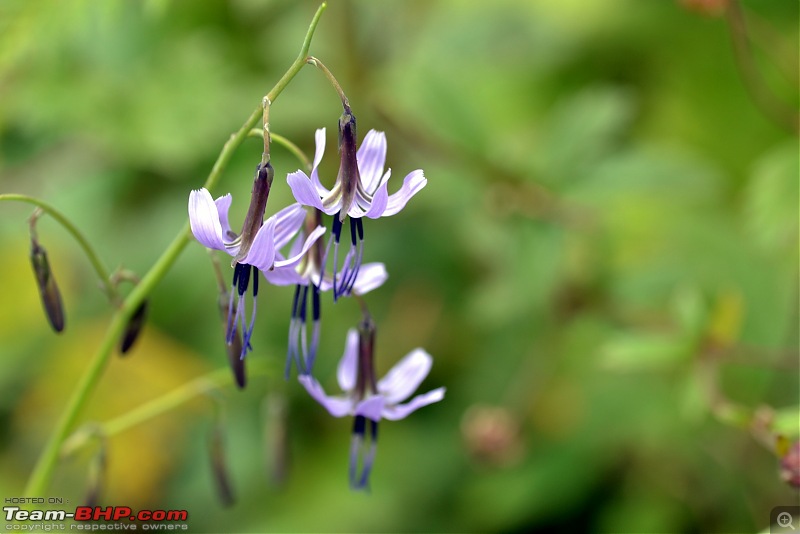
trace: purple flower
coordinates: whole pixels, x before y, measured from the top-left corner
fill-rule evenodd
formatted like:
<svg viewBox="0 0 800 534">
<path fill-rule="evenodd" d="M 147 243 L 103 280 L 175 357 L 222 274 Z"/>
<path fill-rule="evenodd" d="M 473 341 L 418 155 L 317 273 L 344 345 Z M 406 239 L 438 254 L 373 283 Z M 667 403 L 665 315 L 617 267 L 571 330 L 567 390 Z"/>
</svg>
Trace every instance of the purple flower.
<svg viewBox="0 0 800 534">
<path fill-rule="evenodd" d="M 264 272 L 265 278 L 274 285 L 295 285 L 289 334 L 289 339 L 285 374 L 288 380 L 292 360 L 294 360 L 301 375 L 311 373 L 319 344 L 321 312 L 320 293 L 333 288 L 333 276 L 328 273 L 322 274 L 322 261 L 321 242 L 317 240 L 298 263 L 275 268 Z M 383 263 L 369 263 L 362 266 L 353 283 L 352 292 L 361 296 L 382 285 L 388 276 Z M 306 232 L 313 232 L 321 223 L 321 211 L 313 209 L 306 215 L 306 224 L 298 233 L 288 251 L 289 257 L 296 257 L 302 250 Z M 311 298 L 311 311 L 313 327 L 310 345 L 307 336 L 307 322 L 309 293 Z M 276 262 L 284 259 L 282 254 L 279 250 L 275 252 Z"/>
<path fill-rule="evenodd" d="M 399 191 L 389 196 L 387 187 L 392 170 L 384 170 L 387 147 L 385 133 L 369 130 L 360 148 L 356 149 L 356 123 L 352 114 L 345 112 L 339 122 L 339 131 L 341 162 L 336 182 L 330 191 L 321 184 L 318 173 L 318 168 L 325 149 L 325 128 L 317 130 L 315 137 L 316 148 L 311 177 L 300 171 L 289 174 L 287 180 L 296 200 L 302 204 L 316 208 L 328 215 L 335 215 L 332 226 L 332 235 L 326 250 L 325 261 L 332 240 L 334 244 L 334 273 L 338 274 L 338 249 L 344 221 L 349 214 L 351 245 L 342 267 L 341 275 L 334 278 L 334 299 L 347 295 L 352 291 L 363 256 L 363 217 L 376 218 L 394 215 L 401 211 L 412 197 L 428 183 L 420 168 L 407 175 Z"/>
<path fill-rule="evenodd" d="M 440 401 L 444 398 L 445 388 L 441 387 L 417 396 L 404 403 L 418 387 L 431 370 L 432 357 L 422 349 L 418 348 L 409 353 L 382 378 L 376 382 L 373 363 L 375 328 L 374 324 L 368 317 L 359 326 L 359 330 L 351 329 L 348 333 L 345 350 L 338 366 L 337 376 L 340 387 L 345 392 L 344 396 L 328 396 L 317 380 L 309 375 L 302 375 L 297 378 L 312 397 L 320 403 L 333 417 L 355 416 L 350 457 L 350 483 L 353 488 L 366 488 L 374 459 L 377 439 L 377 426 L 380 419 L 397 420 L 402 419 L 421 407 Z M 370 448 L 364 453 L 367 419 L 370 425 Z M 357 476 L 359 454 L 363 457 L 361 477 Z"/>
<path fill-rule="evenodd" d="M 234 258 L 233 290 L 230 297 L 226 340 L 228 344 L 233 343 L 237 327 L 243 332 L 242 359 L 252 347 L 250 343 L 255 321 L 258 286 L 258 273 L 293 266 L 300 262 L 310 247 L 326 230 L 322 227 L 317 228 L 308 235 L 298 254 L 287 259 L 276 257 L 276 251 L 287 244 L 297 234 L 305 218 L 305 210 L 300 204 L 293 204 L 264 221 L 263 217 L 271 181 L 271 165 L 257 167 L 250 206 L 240 235 L 231 230 L 228 220 L 228 212 L 232 199 L 230 194 L 221 197 L 214 201 L 207 189 L 193 190 L 189 198 L 189 214 L 191 230 L 197 240 L 206 247 L 224 251 Z M 246 318 L 245 294 L 250 284 L 251 274 L 253 282 L 253 307 L 248 326 Z M 234 299 L 238 297 L 235 310 L 234 314 Z"/>
</svg>

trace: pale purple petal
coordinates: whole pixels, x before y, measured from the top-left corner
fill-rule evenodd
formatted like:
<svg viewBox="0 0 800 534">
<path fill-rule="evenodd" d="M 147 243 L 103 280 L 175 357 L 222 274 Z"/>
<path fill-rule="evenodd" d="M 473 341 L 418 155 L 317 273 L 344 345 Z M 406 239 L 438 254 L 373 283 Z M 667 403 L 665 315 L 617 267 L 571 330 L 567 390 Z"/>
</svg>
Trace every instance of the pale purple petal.
<svg viewBox="0 0 800 534">
<path fill-rule="evenodd" d="M 430 371 L 432 364 L 432 357 L 422 349 L 418 348 L 409 353 L 388 372 L 377 384 L 378 392 L 384 396 L 389 404 L 394 404 L 402 401 L 409 397 L 418 387 Z"/>
<path fill-rule="evenodd" d="M 347 336 L 346 343 L 344 352 L 337 369 L 337 377 L 339 385 L 344 392 L 349 392 L 353 390 L 356 384 L 357 370 L 357 364 L 359 345 L 359 337 L 357 329 L 349 329 Z"/>
<path fill-rule="evenodd" d="M 335 417 L 342 417 L 353 413 L 353 402 L 350 398 L 331 396 L 327 396 L 320 384 L 314 378 L 309 375 L 301 375 L 297 378 L 310 395 L 326 409 L 329 413 Z"/>
<path fill-rule="evenodd" d="M 390 406 L 384 406 L 382 413 L 382 417 L 388 420 L 398 420 L 406 417 L 413 412 L 422 407 L 440 401 L 444 398 L 445 390 L 444 386 L 423 394 L 416 396 L 412 400 L 405 404 Z"/>
<path fill-rule="evenodd" d="M 322 128 L 315 131 L 315 146 L 316 144 L 315 153 L 311 174 L 311 180 L 314 186 L 320 194 L 321 198 L 327 196 L 329 193 L 328 189 L 321 184 L 318 174 L 318 167 L 323 156 L 326 143 L 326 136 L 325 138 L 326 128 Z"/>
<path fill-rule="evenodd" d="M 268 219 L 261 227 L 257 233 L 247 254 L 239 263 L 248 264 L 256 267 L 262 271 L 266 271 L 272 268 L 275 256 L 274 235 L 276 220 L 274 216 Z"/>
<path fill-rule="evenodd" d="M 221 224 L 217 207 L 210 194 L 204 187 L 203 189 L 191 191 L 189 200 L 188 209 L 189 214 L 191 231 L 195 237 L 200 243 L 209 248 L 219 250 L 225 250 Z"/>
<path fill-rule="evenodd" d="M 358 403 L 355 408 L 353 415 L 360 415 L 377 422 L 381 420 L 381 415 L 385 407 L 385 399 L 381 396 L 372 396 Z"/>
<path fill-rule="evenodd" d="M 263 273 L 268 282 L 273 285 L 280 286 L 303 284 L 304 285 L 307 283 L 300 274 L 296 271 L 294 266 L 289 266 L 265 271 Z"/>
<path fill-rule="evenodd" d="M 353 288 L 353 293 L 360 296 L 365 294 L 372 290 L 381 286 L 388 278 L 388 274 L 383 263 L 369 263 L 362 265 L 356 278 Z"/>
<path fill-rule="evenodd" d="M 318 226 L 308 237 L 304 242 L 303 246 L 297 254 L 285 260 L 279 261 L 275 261 L 274 264 L 275 268 L 282 268 L 288 266 L 292 266 L 298 263 L 308 251 L 313 244 L 325 233 L 326 229 L 322 226 Z"/>
<path fill-rule="evenodd" d="M 317 208 L 324 211 L 322 205 L 320 192 L 317 191 L 311 181 L 305 173 L 301 171 L 297 171 L 287 175 L 287 182 L 291 189 L 295 199 L 301 204 Z"/>
<path fill-rule="evenodd" d="M 373 194 L 377 187 L 382 175 L 385 162 L 387 148 L 386 137 L 384 133 L 373 130 L 370 130 L 366 135 L 362 143 L 357 152 L 357 157 L 358 167 L 362 185 L 369 194 Z"/>
<path fill-rule="evenodd" d="M 232 200 L 231 194 L 227 194 L 215 200 L 216 207 L 218 212 L 218 217 L 221 225 L 223 240 L 226 241 L 230 241 L 235 234 L 232 232 L 229 224 L 228 213 Z"/>
<path fill-rule="evenodd" d="M 388 205 L 389 196 L 388 193 L 388 187 L 386 182 L 378 187 L 373 196 L 372 202 L 369 208 L 365 213 L 364 216 L 374 219 L 381 217 L 384 213 Z"/>
<path fill-rule="evenodd" d="M 275 236 L 274 240 L 276 249 L 279 249 L 286 245 L 297 233 L 302 226 L 306 216 L 306 210 L 300 203 L 295 203 L 277 212 L 274 216 L 276 220 L 275 232 Z"/>
<path fill-rule="evenodd" d="M 403 185 L 399 191 L 389 197 L 387 207 L 382 216 L 390 216 L 395 214 L 402 210 L 408 201 L 412 197 L 427 184 L 427 179 L 425 178 L 422 170 L 418 169 L 410 173 L 405 177 Z"/>
</svg>

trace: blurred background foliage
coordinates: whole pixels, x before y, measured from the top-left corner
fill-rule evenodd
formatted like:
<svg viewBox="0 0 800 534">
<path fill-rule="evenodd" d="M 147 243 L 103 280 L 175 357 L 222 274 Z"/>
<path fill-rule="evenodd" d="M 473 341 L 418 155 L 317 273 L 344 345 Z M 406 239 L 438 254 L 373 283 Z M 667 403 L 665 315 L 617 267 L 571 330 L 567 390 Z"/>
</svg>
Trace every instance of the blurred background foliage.
<svg viewBox="0 0 800 534">
<path fill-rule="evenodd" d="M 188 510 L 192 529 L 199 532 L 486 531 L 747 532 L 766 528 L 772 506 L 797 503 L 798 493 L 780 479 L 775 436 L 798 439 L 798 140 L 759 108 L 737 63 L 721 0 L 649 1 L 636 0 L 331 2 L 310 49 L 334 71 L 351 99 L 363 135 L 371 128 L 387 131 L 395 188 L 406 173 L 422 167 L 430 183 L 398 217 L 368 223 L 366 261 L 385 261 L 391 278 L 366 299 L 378 324 L 379 373 L 419 345 L 435 356 L 434 368 L 421 390 L 446 385 L 447 399 L 382 429 L 370 496 L 347 490 L 350 421 L 332 419 L 292 381 L 281 379 L 292 290 L 270 287 L 262 291 L 248 388 L 241 392 L 230 386 L 107 439 L 108 466 L 100 504 Z M 109 266 L 144 274 L 186 220 L 188 192 L 202 184 L 228 135 L 237 129 L 294 58 L 317 4 L 284 0 L 211 2 L 36 2 L 5 0 L 0 5 L 0 192 L 26 193 L 51 201 L 84 231 Z M 0 286 L 0 496 L 19 496 L 44 440 L 106 328 L 109 309 L 91 267 L 69 236 L 46 216 L 38 226 L 66 303 L 67 330 L 58 337 L 46 326 L 27 256 L 27 206 L 2 202 Z M 106 421 L 226 364 L 214 276 L 206 251 L 193 242 L 152 295 L 145 333 L 126 359 L 114 358 L 81 421 Z M 797 109 L 798 2 L 742 2 L 758 76 L 789 109 Z M 340 110 L 338 98 L 318 71 L 303 69 L 272 108 L 272 128 L 313 154 L 313 129 L 326 126 L 331 147 Z M 360 317 L 356 303 L 325 301 L 318 376 L 331 392 L 346 333 Z M 214 194 L 234 193 L 233 226 L 242 219 L 261 142 L 250 139 L 236 154 Z M 94 445 L 61 462 L 49 494 L 83 502 Z M 214 425 L 223 424 L 225 453 L 236 504 L 224 508 L 215 493 L 208 446 Z M 268 208 L 269 215 L 292 201 L 283 177 L 300 166 L 284 148 L 274 148 L 276 183 Z M 321 170 L 331 183 L 339 163 L 330 150 Z"/>
</svg>

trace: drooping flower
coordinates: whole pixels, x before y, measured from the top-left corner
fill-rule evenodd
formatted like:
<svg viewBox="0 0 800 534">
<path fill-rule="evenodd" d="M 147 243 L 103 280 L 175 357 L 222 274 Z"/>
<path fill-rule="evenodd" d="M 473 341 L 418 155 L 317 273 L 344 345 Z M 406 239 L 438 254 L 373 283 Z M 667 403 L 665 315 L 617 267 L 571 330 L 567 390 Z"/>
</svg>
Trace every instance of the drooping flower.
<svg viewBox="0 0 800 534">
<path fill-rule="evenodd" d="M 230 194 L 220 197 L 214 201 L 207 189 L 193 190 L 189 198 L 189 214 L 191 230 L 197 240 L 206 247 L 224 251 L 233 257 L 234 273 L 229 307 L 226 343 L 233 344 L 237 328 L 242 332 L 242 359 L 251 348 L 250 341 L 255 323 L 256 301 L 258 290 L 258 273 L 299 263 L 310 247 L 326 230 L 321 226 L 308 235 L 299 253 L 287 259 L 276 260 L 276 250 L 286 245 L 295 236 L 302 225 L 305 217 L 305 209 L 299 204 L 290 205 L 264 221 L 264 215 L 273 173 L 271 164 L 257 166 L 251 197 L 251 201 L 240 235 L 231 230 L 228 220 L 228 213 L 232 199 Z M 251 275 L 253 283 L 253 307 L 248 325 L 245 299 L 245 295 L 250 285 Z"/>
<path fill-rule="evenodd" d="M 329 273 L 322 274 L 322 244 L 318 239 L 311 247 L 299 263 L 278 267 L 264 273 L 267 280 L 274 285 L 295 285 L 289 333 L 289 339 L 285 374 L 288 380 L 291 364 L 294 359 L 300 375 L 311 373 L 319 344 L 321 313 L 320 293 L 333 288 L 333 275 Z M 382 285 L 388 276 L 383 263 L 369 263 L 363 265 L 354 280 L 352 292 L 361 296 Z M 304 227 L 298 232 L 288 253 L 291 258 L 300 253 L 306 235 L 312 232 L 321 225 L 321 212 L 313 207 L 307 214 Z M 313 327 L 310 345 L 307 336 L 307 319 L 309 312 L 309 296 L 311 300 L 310 309 Z M 279 249 L 276 253 L 276 262 L 284 259 Z"/>
<path fill-rule="evenodd" d="M 381 419 L 396 420 L 402 419 L 421 407 L 440 401 L 444 398 L 445 388 L 441 387 L 414 397 L 410 401 L 403 403 L 414 392 L 429 373 L 432 365 L 432 357 L 422 349 L 418 348 L 409 353 L 380 380 L 375 380 L 374 358 L 375 324 L 366 317 L 357 330 L 351 329 L 348 333 L 344 354 L 338 365 L 337 378 L 345 396 L 328 396 L 316 379 L 309 375 L 302 375 L 297 378 L 312 397 L 320 403 L 333 417 L 355 416 L 350 453 L 350 485 L 355 489 L 367 488 L 376 450 L 378 423 Z M 365 451 L 367 420 L 370 426 L 370 448 Z M 361 476 L 357 475 L 359 455 L 362 459 Z"/>
<path fill-rule="evenodd" d="M 387 146 L 385 134 L 374 130 L 368 132 L 361 145 L 357 150 L 355 117 L 346 110 L 339 121 L 339 145 L 341 160 L 336 182 L 330 191 L 319 180 L 318 170 L 325 148 L 325 128 L 317 130 L 315 137 L 316 149 L 310 178 L 302 170 L 289 174 L 287 180 L 296 200 L 302 204 L 316 208 L 329 215 L 334 215 L 331 234 L 323 261 L 326 262 L 332 241 L 334 249 L 334 299 L 347 295 L 353 290 L 363 256 L 363 245 L 364 235 L 362 217 L 376 218 L 394 215 L 401 211 L 412 197 L 428 183 L 423 171 L 418 169 L 406 175 L 401 189 L 392 195 L 388 194 L 388 182 L 392 169 L 384 170 Z M 350 216 L 350 232 L 351 244 L 340 271 L 338 267 L 338 251 L 344 220 Z"/>
</svg>

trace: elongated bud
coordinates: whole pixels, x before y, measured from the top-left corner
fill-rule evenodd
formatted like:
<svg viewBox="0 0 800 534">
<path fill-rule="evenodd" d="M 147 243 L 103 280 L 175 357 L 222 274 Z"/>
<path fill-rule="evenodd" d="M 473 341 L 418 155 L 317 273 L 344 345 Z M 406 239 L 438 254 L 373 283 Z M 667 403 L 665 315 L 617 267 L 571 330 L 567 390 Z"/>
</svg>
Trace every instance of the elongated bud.
<svg viewBox="0 0 800 534">
<path fill-rule="evenodd" d="M 53 329 L 59 334 L 65 328 L 65 318 L 61 296 L 49 264 L 47 254 L 44 248 L 40 246 L 36 239 L 32 236 L 31 241 L 31 260 L 43 306 L 49 321 Z"/>
<path fill-rule="evenodd" d="M 125 355 L 133 345 L 137 339 L 144 325 L 146 317 L 148 303 L 145 299 L 139 306 L 129 320 L 121 340 L 120 347 L 120 351 L 121 355 Z"/>
<path fill-rule="evenodd" d="M 241 390 L 246 386 L 245 359 L 241 357 L 242 353 L 242 338 L 238 329 L 235 329 L 230 343 L 226 342 L 226 350 L 228 361 L 235 379 L 236 384 Z M 232 295 L 225 291 L 221 291 L 219 299 L 219 305 L 221 316 L 223 319 L 223 328 L 226 333 L 230 322 L 233 318 L 228 314 L 235 313 L 231 304 Z"/>
<path fill-rule="evenodd" d="M 265 398 L 262 406 L 264 423 L 265 462 L 268 476 L 271 483 L 276 486 L 283 486 L 287 478 L 290 461 L 288 410 L 286 399 L 283 394 L 273 392 Z"/>
<path fill-rule="evenodd" d="M 214 425 L 211 432 L 210 441 L 210 455 L 212 472 L 217 492 L 223 506 L 231 506 L 235 502 L 224 453 L 224 433 L 222 424 L 218 421 Z"/>
<path fill-rule="evenodd" d="M 359 338 L 358 369 L 356 385 L 356 393 L 361 400 L 368 395 L 377 393 L 377 390 L 374 365 L 374 355 L 376 328 L 374 321 L 367 315 L 358 326 Z"/>
<path fill-rule="evenodd" d="M 337 181 L 341 184 L 342 198 L 342 207 L 339 216 L 340 222 L 344 221 L 354 201 L 356 192 L 360 179 L 356 156 L 357 148 L 356 119 L 348 107 L 339 119 L 339 135 L 340 165 Z"/>
<path fill-rule="evenodd" d="M 246 257 L 251 247 L 257 233 L 263 224 L 263 220 L 272 182 L 274 177 L 274 170 L 269 161 L 265 164 L 259 164 L 256 168 L 253 185 L 251 192 L 251 201 L 244 221 L 240 238 L 241 242 L 240 250 L 234 260 L 234 263 L 238 262 Z"/>
<path fill-rule="evenodd" d="M 101 440 L 99 449 L 89 464 L 88 481 L 88 486 L 86 496 L 84 502 L 86 506 L 93 507 L 98 505 L 101 497 L 104 486 L 107 463 L 106 449 L 105 442 Z"/>
</svg>

